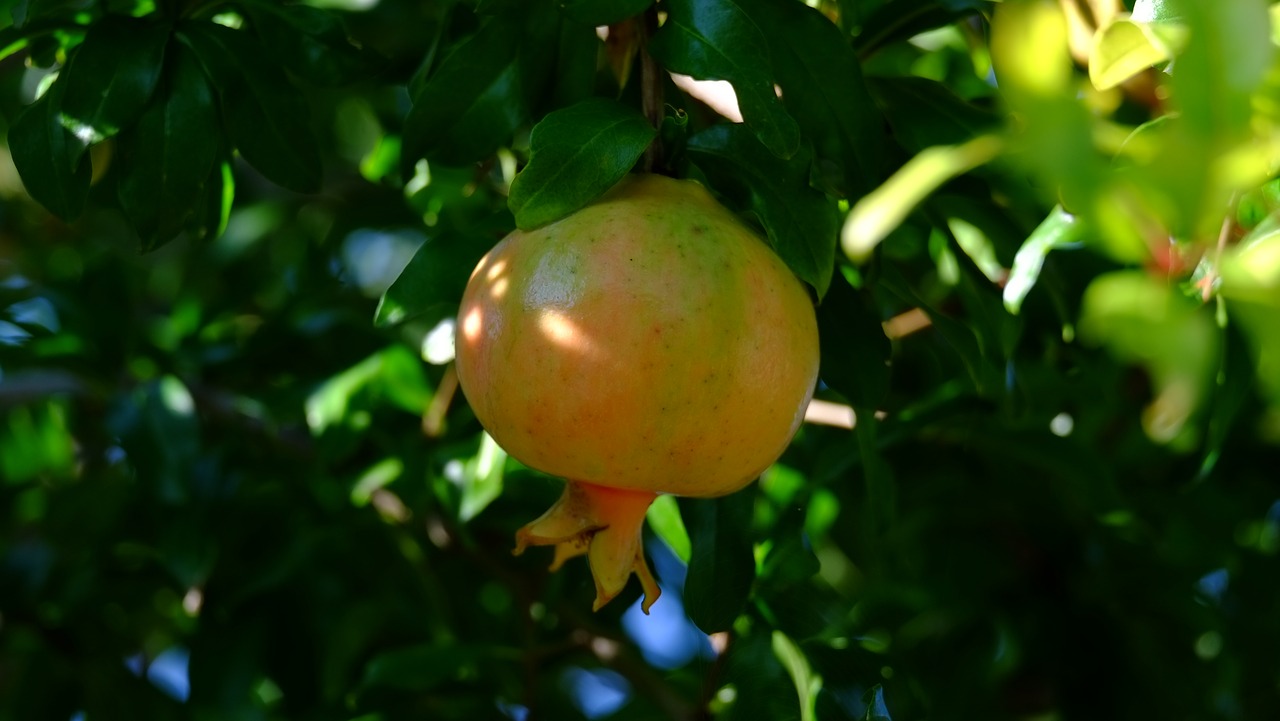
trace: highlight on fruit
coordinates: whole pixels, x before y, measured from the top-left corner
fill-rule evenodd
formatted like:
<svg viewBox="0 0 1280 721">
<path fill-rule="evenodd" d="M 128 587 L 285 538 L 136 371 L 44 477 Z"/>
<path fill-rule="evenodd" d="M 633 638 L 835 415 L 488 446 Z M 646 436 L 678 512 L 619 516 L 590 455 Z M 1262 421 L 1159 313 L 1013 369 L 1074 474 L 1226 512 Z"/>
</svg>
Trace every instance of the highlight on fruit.
<svg viewBox="0 0 1280 721">
<path fill-rule="evenodd" d="M 529 467 L 566 479 L 562 496 L 545 514 L 517 531 L 515 553 L 537 545 L 554 546 L 553 571 L 575 556 L 586 555 L 595 581 L 597 610 L 619 594 L 633 572 L 643 585 L 645 613 L 661 593 L 644 557 L 640 531 L 646 512 L 658 494 L 713 498 L 737 491 L 755 479 L 783 453 L 800 424 L 816 383 L 819 354 L 817 323 L 810 294 L 768 245 L 697 183 L 655 175 L 630 175 L 585 209 L 532 231 L 513 231 L 478 262 L 458 310 L 457 371 L 462 390 L 487 432 L 510 454 Z"/>
</svg>

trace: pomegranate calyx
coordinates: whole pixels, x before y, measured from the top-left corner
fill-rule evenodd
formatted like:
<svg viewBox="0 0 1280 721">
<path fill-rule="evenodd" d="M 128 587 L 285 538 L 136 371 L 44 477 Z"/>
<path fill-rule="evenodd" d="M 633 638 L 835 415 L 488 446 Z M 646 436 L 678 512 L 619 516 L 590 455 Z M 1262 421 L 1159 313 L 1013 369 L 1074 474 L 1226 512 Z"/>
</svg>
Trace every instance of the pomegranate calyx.
<svg viewBox="0 0 1280 721">
<path fill-rule="evenodd" d="M 578 481 L 567 481 L 562 495 L 545 514 L 517 531 L 515 554 L 520 556 L 530 545 L 549 545 L 554 547 L 555 553 L 550 569 L 555 572 L 570 558 L 587 555 L 596 588 L 596 598 L 592 608 L 597 611 L 620 593 L 633 572 L 640 579 L 644 592 L 642 608 L 645 614 L 662 593 L 646 562 L 641 541 L 641 530 L 646 511 L 658 494 L 652 492 L 617 489 Z"/>
</svg>

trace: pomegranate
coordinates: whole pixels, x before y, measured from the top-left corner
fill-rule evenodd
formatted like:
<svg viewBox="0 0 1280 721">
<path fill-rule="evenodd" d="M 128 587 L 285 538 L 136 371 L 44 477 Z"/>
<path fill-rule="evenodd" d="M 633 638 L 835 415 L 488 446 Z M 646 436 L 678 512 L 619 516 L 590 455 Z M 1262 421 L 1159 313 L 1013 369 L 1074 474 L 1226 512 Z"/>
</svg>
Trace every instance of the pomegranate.
<svg viewBox="0 0 1280 721">
<path fill-rule="evenodd" d="M 459 311 L 457 370 L 461 387 L 481 423 L 503 448 L 527 466 L 567 479 L 563 494 L 548 512 L 517 532 L 517 555 L 531 545 L 554 545 L 553 571 L 569 558 L 586 554 L 596 585 L 595 610 L 620 593 L 633 571 L 642 580 L 645 613 L 661 592 L 644 559 L 640 536 L 645 512 L 659 493 L 713 498 L 745 487 L 779 457 L 798 428 L 814 387 L 818 368 L 817 324 L 809 293 L 771 249 L 697 183 L 653 175 L 628 176 L 596 202 L 563 219 L 531 231 L 514 231 L 491 250 L 473 271 Z"/>
</svg>

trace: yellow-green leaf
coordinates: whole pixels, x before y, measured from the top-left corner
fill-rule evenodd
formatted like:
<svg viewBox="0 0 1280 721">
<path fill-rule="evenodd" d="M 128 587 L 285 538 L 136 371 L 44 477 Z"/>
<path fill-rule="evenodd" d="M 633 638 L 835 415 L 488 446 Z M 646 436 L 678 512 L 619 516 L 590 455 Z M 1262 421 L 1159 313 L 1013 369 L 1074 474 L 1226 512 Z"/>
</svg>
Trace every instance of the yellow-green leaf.
<svg viewBox="0 0 1280 721">
<path fill-rule="evenodd" d="M 1117 86 L 1151 66 L 1170 60 L 1172 56 L 1170 47 L 1151 31 L 1149 25 L 1135 22 L 1129 19 L 1118 19 L 1096 33 L 1089 59 L 1089 76 L 1094 86 L 1100 90 L 1106 90 Z"/>
</svg>

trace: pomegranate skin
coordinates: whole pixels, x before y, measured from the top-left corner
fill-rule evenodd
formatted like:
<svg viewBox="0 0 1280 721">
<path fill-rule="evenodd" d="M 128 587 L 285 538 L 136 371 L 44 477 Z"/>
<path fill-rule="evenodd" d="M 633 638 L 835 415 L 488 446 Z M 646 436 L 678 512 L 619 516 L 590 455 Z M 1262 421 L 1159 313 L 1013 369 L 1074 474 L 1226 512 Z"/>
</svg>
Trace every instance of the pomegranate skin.
<svg viewBox="0 0 1280 721">
<path fill-rule="evenodd" d="M 644 557 L 640 533 L 647 510 L 658 493 L 708 497 L 734 492 L 752 481 L 781 455 L 800 424 L 816 381 L 819 357 L 816 318 L 808 292 L 770 248 L 696 183 L 657 176 L 629 176 L 591 205 L 559 221 L 528 232 L 514 231 L 491 250 L 473 271 L 459 311 L 455 366 L 461 387 L 482 425 L 507 452 L 528 466 L 566 479 L 564 493 L 551 509 L 516 532 L 516 554 L 533 545 L 554 545 L 553 571 L 573 556 L 587 555 L 596 588 L 595 610 L 619 594 L 634 572 L 643 587 L 645 613 L 661 593 Z"/>
<path fill-rule="evenodd" d="M 697 183 L 652 175 L 627 177 L 595 203 L 559 221 L 528 232 L 514 231 L 476 266 L 460 307 L 456 366 L 461 387 L 483 426 L 506 451 L 528 466 L 564 478 L 614 488 L 704 497 L 728 494 L 750 483 L 782 453 L 802 421 L 818 371 L 818 335 L 813 306 L 807 291 L 771 249 Z"/>
</svg>

